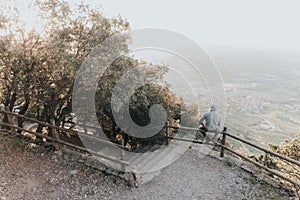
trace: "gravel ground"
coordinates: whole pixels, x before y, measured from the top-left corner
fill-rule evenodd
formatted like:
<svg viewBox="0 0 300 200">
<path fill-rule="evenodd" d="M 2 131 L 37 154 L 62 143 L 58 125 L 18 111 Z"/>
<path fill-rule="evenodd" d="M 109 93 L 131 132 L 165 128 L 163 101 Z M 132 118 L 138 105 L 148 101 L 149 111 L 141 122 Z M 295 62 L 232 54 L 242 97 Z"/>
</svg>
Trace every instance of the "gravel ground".
<svg viewBox="0 0 300 200">
<path fill-rule="evenodd" d="M 118 177 L 105 174 L 76 161 L 68 156 L 53 152 L 40 147 L 36 148 L 28 146 L 28 143 L 16 138 L 11 138 L 0 135 L 0 196 L 5 197 L 6 200 L 31 200 L 35 199 L 39 200 L 50 199 L 141 199 L 145 200 L 150 199 L 238 199 L 292 199 L 285 190 L 276 188 L 255 177 L 243 170 L 233 165 L 210 156 L 199 158 L 199 152 L 192 148 L 186 152 L 183 156 L 171 165 L 161 171 L 160 176 L 156 177 L 151 181 L 135 189 L 129 188 L 124 180 Z"/>
</svg>

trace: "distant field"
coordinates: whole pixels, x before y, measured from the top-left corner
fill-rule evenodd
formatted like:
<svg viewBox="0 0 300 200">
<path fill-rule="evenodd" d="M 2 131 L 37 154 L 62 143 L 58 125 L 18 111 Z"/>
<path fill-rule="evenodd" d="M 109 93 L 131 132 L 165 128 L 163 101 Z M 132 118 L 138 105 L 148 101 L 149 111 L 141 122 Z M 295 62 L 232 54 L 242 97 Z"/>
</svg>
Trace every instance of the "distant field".
<svg viewBox="0 0 300 200">
<path fill-rule="evenodd" d="M 262 71 L 256 69 L 255 71 L 250 69 L 236 72 L 234 76 L 228 77 L 224 76 L 224 87 L 226 94 L 226 116 L 225 125 L 230 133 L 235 134 L 261 145 L 266 146 L 270 143 L 278 144 L 287 139 L 300 138 L 300 92 L 299 88 L 300 82 L 300 73 L 298 69 L 294 68 L 278 68 L 272 71 L 268 70 Z M 207 89 L 200 86 L 195 90 L 198 91 L 201 110 L 201 113 L 206 112 L 210 103 L 208 96 L 205 93 Z M 193 100 L 191 93 L 189 98 Z M 237 147 L 240 144 L 236 143 Z"/>
<path fill-rule="evenodd" d="M 279 143 L 286 139 L 299 138 L 300 128 L 300 103 L 299 84 L 300 86 L 299 72 L 295 69 L 284 69 L 286 70 L 275 71 L 271 73 L 244 73 L 230 83 L 226 83 L 225 86 L 227 97 L 228 110 L 225 124 L 229 129 L 229 131 L 235 134 L 239 134 L 245 138 L 254 141 L 259 144 L 266 145 L 269 143 Z"/>
</svg>

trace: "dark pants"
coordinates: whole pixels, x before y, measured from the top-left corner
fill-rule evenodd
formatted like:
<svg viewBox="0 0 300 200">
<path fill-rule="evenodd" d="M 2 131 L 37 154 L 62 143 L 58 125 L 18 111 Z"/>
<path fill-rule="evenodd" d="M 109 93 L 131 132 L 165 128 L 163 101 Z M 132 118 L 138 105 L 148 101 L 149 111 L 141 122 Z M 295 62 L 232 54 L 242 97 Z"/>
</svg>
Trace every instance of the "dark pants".
<svg viewBox="0 0 300 200">
<path fill-rule="evenodd" d="M 207 130 L 204 126 L 200 126 L 198 131 L 196 133 L 196 140 L 204 140 L 206 138 L 206 134 Z"/>
<path fill-rule="evenodd" d="M 203 126 L 202 125 L 199 129 L 201 133 L 202 133 L 204 137 L 206 137 L 206 133 L 208 130 Z"/>
</svg>

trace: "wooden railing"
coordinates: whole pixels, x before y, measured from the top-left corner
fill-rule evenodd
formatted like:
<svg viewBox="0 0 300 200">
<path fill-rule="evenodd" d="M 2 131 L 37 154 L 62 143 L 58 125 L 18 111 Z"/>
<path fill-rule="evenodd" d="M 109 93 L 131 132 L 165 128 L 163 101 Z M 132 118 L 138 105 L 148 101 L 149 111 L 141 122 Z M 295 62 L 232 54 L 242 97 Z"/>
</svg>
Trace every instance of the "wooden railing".
<svg viewBox="0 0 300 200">
<path fill-rule="evenodd" d="M 278 171 L 276 170 L 271 169 L 266 166 L 265 166 L 260 163 L 256 162 L 249 158 L 232 149 L 227 146 L 226 145 L 226 137 L 229 137 L 236 140 L 253 147 L 266 153 L 276 157 L 300 167 L 300 162 L 298 161 L 278 153 L 271 151 L 270 150 L 260 146 L 252 143 L 248 141 L 233 135 L 227 132 L 227 128 L 225 126 L 223 130 L 220 133 L 222 136 L 221 142 L 218 142 L 211 140 L 212 143 L 207 143 L 205 144 L 218 146 L 221 148 L 220 153 L 220 157 L 224 157 L 224 154 L 225 150 L 259 167 L 270 173 L 287 181 L 291 183 L 296 187 L 300 187 L 300 183 L 293 180 L 285 176 Z M 183 127 L 169 126 L 167 122 L 166 127 L 167 131 L 166 132 L 166 137 L 167 139 L 171 139 L 189 142 L 198 143 L 202 144 L 202 142 L 201 141 L 178 138 L 169 136 L 169 128 L 178 129 L 182 129 L 198 131 L 200 130 L 196 128 L 187 127 Z"/>
<path fill-rule="evenodd" d="M 287 181 L 291 183 L 296 187 L 300 187 L 300 183 L 293 180 L 283 175 L 283 174 L 276 170 L 271 169 L 264 165 L 260 163 L 256 162 L 249 158 L 237 152 L 225 145 L 226 141 L 226 136 L 236 140 L 253 147 L 266 153 L 279 158 L 283 160 L 293 164 L 299 167 L 300 167 L 300 162 L 291 158 L 275 152 L 271 151 L 270 150 L 255 144 L 226 132 L 227 131 L 223 131 L 222 134 L 222 140 L 221 144 L 217 143 L 215 144 L 221 147 L 221 151 L 220 156 L 223 156 L 222 151 L 226 150 L 231 153 L 257 166 L 258 167 L 263 169 L 270 173 Z"/>
<path fill-rule="evenodd" d="M 12 132 L 15 132 L 15 130 L 18 130 L 26 132 L 34 135 L 38 137 L 43 138 L 52 142 L 68 146 L 69 147 L 85 152 L 90 153 L 93 155 L 109 160 L 126 165 L 130 164 L 126 161 L 97 152 L 85 148 L 80 146 L 75 145 L 59 139 L 58 137 L 51 137 L 45 134 L 38 133 L 34 131 L 21 127 L 17 126 L 13 124 L 12 119 L 8 123 L 0 122 L 0 126 L 7 127 L 9 127 Z M 61 131 L 66 132 L 70 132 L 74 134 L 78 134 L 78 131 L 59 127 L 54 125 L 37 120 L 12 112 L 1 110 L 0 109 L 0 113 L 7 115 L 11 119 L 14 115 L 14 117 L 24 119 L 25 121 L 29 121 L 49 128 L 53 131 L 51 132 Z M 109 145 L 119 146 L 121 145 L 114 144 L 111 142 L 100 138 L 94 137 L 95 139 L 100 142 L 104 144 Z M 93 137 L 94 136 L 89 135 L 89 137 Z"/>
<path fill-rule="evenodd" d="M 88 152 L 99 157 L 113 161 L 126 165 L 131 164 L 126 161 L 118 159 L 113 157 L 89 150 L 85 148 L 63 141 L 58 138 L 50 137 L 47 135 L 43 134 L 14 125 L 12 121 L 12 116 L 24 119 L 24 120 L 39 124 L 45 127 L 51 128 L 53 132 L 58 131 L 70 132 L 73 133 L 78 134 L 78 131 L 59 127 L 48 123 L 43 122 L 15 113 L 7 111 L 1 110 L 0 109 L 0 113 L 7 115 L 8 123 L 0 122 L 0 126 L 9 127 L 12 132 L 15 132 L 15 130 L 18 130 L 30 133 L 42 138 L 44 138 L 50 141 L 68 146 L 85 152 Z M 265 170 L 270 173 L 283 179 L 291 183 L 297 187 L 300 187 L 300 183 L 296 182 L 293 180 L 285 176 L 278 171 L 269 168 L 259 163 L 252 160 L 230 148 L 226 144 L 226 138 L 229 137 L 236 140 L 253 147 L 273 156 L 275 156 L 281 159 L 300 167 L 300 162 L 288 157 L 269 150 L 265 148 L 233 135 L 227 132 L 227 128 L 225 127 L 220 133 L 222 136 L 221 142 L 216 142 L 212 140 L 208 143 L 205 144 L 210 145 L 215 145 L 221 147 L 220 153 L 220 157 L 223 157 L 225 150 Z M 199 128 L 195 128 L 180 126 L 182 127 L 174 126 L 170 126 L 168 121 L 165 126 L 166 132 L 166 144 L 168 145 L 171 140 L 178 140 L 188 142 L 192 142 L 198 144 L 202 144 L 202 142 L 197 140 L 193 140 L 175 137 L 170 135 L 170 128 L 175 129 L 180 129 L 188 131 L 199 131 Z M 99 141 L 106 144 L 111 145 L 116 145 L 109 141 L 94 137 Z M 123 147 L 119 145 L 117 146 Z"/>
</svg>

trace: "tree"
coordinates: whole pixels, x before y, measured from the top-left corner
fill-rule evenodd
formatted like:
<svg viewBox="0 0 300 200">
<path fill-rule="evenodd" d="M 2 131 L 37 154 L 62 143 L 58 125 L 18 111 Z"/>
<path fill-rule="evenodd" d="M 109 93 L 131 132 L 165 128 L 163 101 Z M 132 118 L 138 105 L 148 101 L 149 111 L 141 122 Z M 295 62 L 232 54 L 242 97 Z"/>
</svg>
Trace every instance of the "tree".
<svg viewBox="0 0 300 200">
<path fill-rule="evenodd" d="M 288 162 L 276 156 L 274 156 L 270 154 L 267 154 L 263 155 L 247 155 L 247 156 L 255 161 L 260 163 L 272 169 L 278 170 L 280 172 L 285 176 L 289 178 L 294 181 L 299 183 L 300 179 L 300 170 L 298 166 L 290 162 Z M 275 144 L 269 144 L 269 149 L 273 152 L 286 156 L 293 159 L 297 161 L 300 161 L 300 140 L 296 138 L 291 140 L 286 140 L 277 145 Z M 275 178 L 279 179 L 281 182 L 288 186 L 292 188 L 299 194 L 300 194 L 300 189 L 295 186 L 289 182 L 275 176 Z"/>
<path fill-rule="evenodd" d="M 13 17 L 9 16 L 2 16 L 6 23 L 1 24 L 1 28 L 4 33 L 0 38 L 1 45 L 0 54 L 1 85 L 3 100 L 3 104 L 11 111 L 15 108 L 21 114 L 33 113 L 37 119 L 50 123 L 55 122 L 56 125 L 61 125 L 62 121 L 71 111 L 71 100 L 72 88 L 77 71 L 83 61 L 95 46 L 103 41 L 111 35 L 128 30 L 129 26 L 127 22 L 120 18 L 110 20 L 105 18 L 100 12 L 85 5 L 79 5 L 75 13 L 66 2 L 53 0 L 48 1 L 37 1 L 35 5 L 40 11 L 40 15 L 45 24 L 41 32 L 34 30 L 27 33 L 24 25 L 18 15 L 18 11 L 14 8 L 10 11 L 16 11 Z M 43 127 L 38 127 L 39 133 Z M 18 123 L 21 127 L 22 122 Z"/>
<path fill-rule="evenodd" d="M 140 126 L 144 126 L 150 123 L 149 112 L 150 107 L 156 104 L 163 106 L 167 113 L 167 118 L 171 123 L 176 119 L 180 119 L 181 115 L 181 108 L 183 105 L 183 101 L 171 91 L 163 81 L 163 77 L 168 70 L 166 65 L 153 64 L 127 57 L 121 57 L 113 62 L 100 79 L 98 85 L 96 96 L 96 106 L 98 119 L 100 124 L 108 138 L 109 138 L 113 141 L 118 142 L 117 135 L 122 134 L 125 139 L 125 143 L 129 143 L 131 147 L 159 143 L 161 143 L 166 140 L 163 138 L 164 134 L 164 130 L 160 131 L 159 133 L 152 137 L 144 139 L 130 136 L 130 130 L 125 131 L 121 131 L 115 121 L 112 111 L 111 103 L 112 91 L 113 89 L 124 74 L 129 71 L 137 68 L 142 67 L 148 79 L 150 80 L 151 84 L 147 84 L 136 89 L 134 93 L 130 98 L 129 107 L 131 117 L 136 124 Z M 128 90 L 126 82 L 122 87 L 123 90 Z M 130 82 L 135 81 L 135 75 L 133 75 L 131 79 L 129 79 Z M 120 95 L 118 98 L 123 99 L 124 97 Z"/>
<path fill-rule="evenodd" d="M 2 33 L 0 37 L 0 68 L 1 78 L 0 85 L 2 102 L 8 110 L 17 112 L 24 115 L 30 115 L 41 121 L 52 123 L 58 126 L 63 126 L 63 121 L 72 113 L 72 97 L 73 87 L 77 72 L 83 62 L 95 47 L 113 35 L 130 31 L 129 23 L 120 17 L 112 19 L 105 18 L 101 12 L 87 5 L 81 4 L 74 9 L 64 1 L 56 0 L 38 1 L 34 5 L 35 9 L 39 10 L 39 15 L 43 23 L 42 31 L 32 30 L 28 32 L 19 16 L 18 9 L 8 8 L 15 15 L 1 14 L 2 22 L 0 26 Z M 137 89 L 131 99 L 130 111 L 133 119 L 137 124 L 144 125 L 149 122 L 148 113 L 151 105 L 158 103 L 166 107 L 169 121 L 180 117 L 180 108 L 182 104 L 182 100 L 169 90 L 162 80 L 168 69 L 166 65 L 154 65 L 147 62 L 134 59 L 126 56 L 122 56 L 114 61 L 100 78 L 96 95 L 97 115 L 103 128 L 111 140 L 115 140 L 115 131 L 117 127 L 112 115 L 111 106 L 111 92 L 118 81 L 127 71 L 139 67 L 143 67 L 148 78 L 153 82 Z M 127 50 L 128 38 L 124 38 L 124 45 Z M 43 127 L 39 126 L 36 132 L 41 132 Z M 23 121 L 19 120 L 19 126 L 23 125 Z"/>
</svg>

